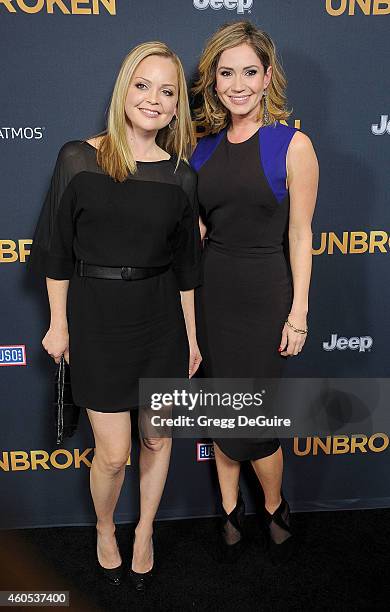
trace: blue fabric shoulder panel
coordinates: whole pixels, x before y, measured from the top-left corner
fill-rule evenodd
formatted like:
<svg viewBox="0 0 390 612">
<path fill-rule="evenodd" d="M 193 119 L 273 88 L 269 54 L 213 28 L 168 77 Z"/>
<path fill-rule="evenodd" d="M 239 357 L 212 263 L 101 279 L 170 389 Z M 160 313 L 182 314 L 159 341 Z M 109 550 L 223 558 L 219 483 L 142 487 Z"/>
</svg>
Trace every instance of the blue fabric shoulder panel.
<svg viewBox="0 0 390 612">
<path fill-rule="evenodd" d="M 197 173 L 201 167 L 211 156 L 221 140 L 226 130 L 225 129 L 220 132 L 216 134 L 209 135 L 201 138 L 196 147 L 193 154 L 190 159 L 190 164 Z"/>
<path fill-rule="evenodd" d="M 293 128 L 280 123 L 278 123 L 259 129 L 259 145 L 261 161 L 265 175 L 277 201 L 281 202 L 287 194 L 286 183 L 286 161 L 287 151 L 292 138 L 298 129 Z"/>
</svg>

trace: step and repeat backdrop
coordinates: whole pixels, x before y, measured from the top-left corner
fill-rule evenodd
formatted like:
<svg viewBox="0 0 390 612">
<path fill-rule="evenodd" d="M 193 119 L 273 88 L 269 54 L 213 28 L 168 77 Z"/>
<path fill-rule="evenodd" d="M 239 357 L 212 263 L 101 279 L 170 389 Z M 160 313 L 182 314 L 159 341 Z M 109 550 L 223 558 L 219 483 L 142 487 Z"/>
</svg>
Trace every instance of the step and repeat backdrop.
<svg viewBox="0 0 390 612">
<path fill-rule="evenodd" d="M 0 450 L 1 524 L 4 528 L 95 523 L 95 516 L 89 492 L 89 471 L 93 454 L 93 437 L 84 411 L 77 435 L 56 447 L 52 407 L 54 365 L 40 345 L 47 328 L 49 312 L 44 281 L 28 276 L 26 268 L 34 229 L 59 148 L 66 141 L 85 138 L 102 130 L 115 77 L 124 56 L 138 42 L 162 39 L 181 56 L 190 83 L 205 40 L 223 23 L 247 18 L 271 34 L 276 43 L 288 80 L 289 107 L 294 109 L 289 121 L 310 136 L 317 151 L 321 170 L 320 190 L 314 224 L 314 258 L 309 320 L 310 333 L 303 353 L 288 363 L 288 376 L 312 377 L 388 378 L 390 333 L 389 303 L 390 213 L 389 189 L 390 147 L 389 49 L 390 1 L 367 0 L 95 0 L 0 0 L 1 57 L 0 138 L 1 167 L 0 234 L 0 367 L 1 401 Z M 284 439 L 285 461 L 284 491 L 294 511 L 390 507 L 388 477 L 389 431 L 356 431 L 354 435 Z M 214 515 L 220 511 L 212 444 L 207 440 L 175 440 L 168 480 L 158 518 Z M 115 516 L 118 523 L 135 520 L 138 513 L 138 449 L 135 442 L 126 470 L 127 476 Z M 253 511 L 260 495 L 249 470 L 243 468 L 243 486 Z"/>
</svg>

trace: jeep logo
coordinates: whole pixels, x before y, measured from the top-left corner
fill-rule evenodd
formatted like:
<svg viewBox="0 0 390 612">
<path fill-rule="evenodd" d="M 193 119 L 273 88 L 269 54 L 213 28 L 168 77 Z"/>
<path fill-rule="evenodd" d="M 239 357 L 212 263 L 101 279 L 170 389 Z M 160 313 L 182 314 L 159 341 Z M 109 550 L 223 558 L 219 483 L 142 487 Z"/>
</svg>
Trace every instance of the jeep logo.
<svg viewBox="0 0 390 612">
<path fill-rule="evenodd" d="M 238 14 L 244 14 L 245 12 L 250 10 L 253 4 L 253 0 L 193 0 L 193 4 L 196 9 L 202 10 L 206 9 L 210 7 L 214 10 L 219 10 L 223 8 L 230 10 L 236 10 Z"/>
<path fill-rule="evenodd" d="M 338 338 L 337 334 L 332 334 L 329 342 L 323 342 L 323 349 L 327 351 L 340 350 L 344 350 L 348 349 L 353 350 L 358 350 L 361 352 L 369 351 L 373 345 L 373 341 L 372 337 L 368 336 L 345 338 L 347 337 L 340 337 Z"/>
</svg>

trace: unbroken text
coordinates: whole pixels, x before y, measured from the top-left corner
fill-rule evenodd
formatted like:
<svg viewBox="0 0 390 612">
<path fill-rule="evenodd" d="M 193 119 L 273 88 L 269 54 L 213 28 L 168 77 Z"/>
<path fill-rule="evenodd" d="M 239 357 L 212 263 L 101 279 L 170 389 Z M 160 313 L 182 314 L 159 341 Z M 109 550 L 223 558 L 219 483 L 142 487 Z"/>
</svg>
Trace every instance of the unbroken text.
<svg viewBox="0 0 390 612">
<path fill-rule="evenodd" d="M 13 13 L 21 12 L 32 14 L 38 13 L 42 11 L 51 14 L 59 12 L 63 14 L 94 15 L 100 14 L 101 5 L 105 11 L 111 15 L 116 15 L 116 0 L 30 0 L 28 3 L 23 0 L 0 0 L 0 5 L 4 5 L 8 12 Z"/>
</svg>

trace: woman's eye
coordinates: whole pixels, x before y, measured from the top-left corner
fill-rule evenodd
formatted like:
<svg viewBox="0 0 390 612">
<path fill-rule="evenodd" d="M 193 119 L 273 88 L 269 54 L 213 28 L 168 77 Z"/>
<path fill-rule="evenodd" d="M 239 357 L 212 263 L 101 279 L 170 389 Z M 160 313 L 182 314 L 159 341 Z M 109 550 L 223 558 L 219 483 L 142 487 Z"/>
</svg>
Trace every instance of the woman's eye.
<svg viewBox="0 0 390 612">
<path fill-rule="evenodd" d="M 146 85 L 143 83 L 136 83 L 136 85 L 135 85 L 138 89 L 142 89 L 146 88 Z"/>
<path fill-rule="evenodd" d="M 231 72 L 229 71 L 222 71 L 220 74 L 225 77 L 231 76 Z"/>
<path fill-rule="evenodd" d="M 163 90 L 163 93 L 168 96 L 172 96 L 173 94 L 174 93 L 170 90 Z"/>
<path fill-rule="evenodd" d="M 257 74 L 257 70 L 253 70 L 255 69 L 252 70 L 248 70 L 246 73 L 246 75 L 251 76 L 255 76 L 253 75 Z"/>
</svg>

